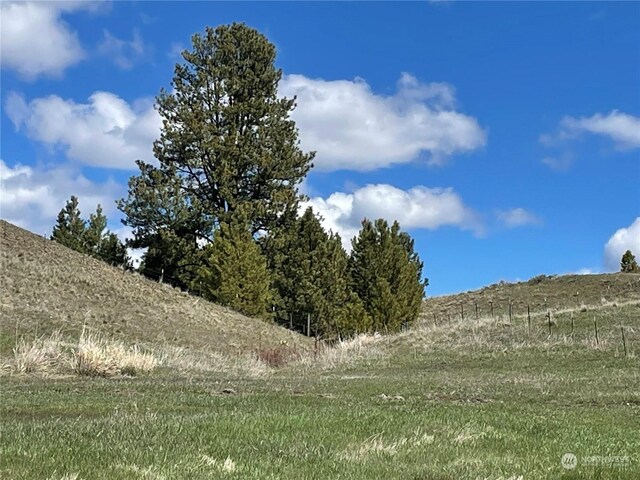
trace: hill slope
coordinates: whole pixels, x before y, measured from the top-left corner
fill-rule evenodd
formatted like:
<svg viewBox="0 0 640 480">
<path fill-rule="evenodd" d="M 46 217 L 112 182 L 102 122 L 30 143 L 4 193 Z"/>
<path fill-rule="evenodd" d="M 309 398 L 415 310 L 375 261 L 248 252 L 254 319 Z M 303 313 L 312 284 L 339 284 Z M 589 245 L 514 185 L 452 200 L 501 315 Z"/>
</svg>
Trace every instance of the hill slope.
<svg viewBox="0 0 640 480">
<path fill-rule="evenodd" d="M 576 308 L 593 307 L 601 307 L 613 302 L 622 303 L 640 300 L 640 274 L 618 274 L 548 276 L 542 275 L 525 282 L 495 284 L 478 290 L 452 295 L 428 298 L 424 303 L 422 317 L 428 320 L 437 317 L 438 321 L 460 318 L 464 310 L 465 318 L 475 318 L 477 306 L 479 316 L 490 316 L 492 305 L 495 318 L 508 316 L 510 302 L 513 315 L 527 315 L 527 306 L 532 313 L 543 313 Z"/>
<path fill-rule="evenodd" d="M 78 336 L 85 324 L 111 338 L 120 339 L 126 342 L 162 343 L 228 353 L 235 353 L 278 344 L 285 339 L 291 344 L 307 345 L 306 338 L 282 328 L 237 313 L 175 289 L 146 279 L 136 273 L 126 272 L 0 220 L 0 333 L 4 352 L 14 344 L 16 331 L 20 334 L 48 333 L 60 329 L 64 336 Z"/>
</svg>

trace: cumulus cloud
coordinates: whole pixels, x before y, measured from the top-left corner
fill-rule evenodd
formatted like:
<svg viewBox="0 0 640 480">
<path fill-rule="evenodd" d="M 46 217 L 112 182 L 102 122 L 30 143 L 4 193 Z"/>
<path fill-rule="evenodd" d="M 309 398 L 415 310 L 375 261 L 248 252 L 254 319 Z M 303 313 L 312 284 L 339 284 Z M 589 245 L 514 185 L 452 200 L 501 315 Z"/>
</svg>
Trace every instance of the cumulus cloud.
<svg viewBox="0 0 640 480">
<path fill-rule="evenodd" d="M 500 211 L 497 214 L 499 221 L 509 228 L 514 228 L 529 225 L 538 225 L 542 223 L 541 219 L 533 213 L 521 208 L 514 208 L 506 210 Z"/>
<path fill-rule="evenodd" d="M 351 240 L 359 231 L 361 222 L 364 218 L 372 219 L 383 218 L 390 222 L 397 220 L 403 229 L 428 229 L 432 230 L 445 226 L 453 226 L 480 234 L 482 227 L 475 213 L 465 205 L 459 195 L 450 188 L 428 188 L 420 185 L 405 191 L 387 184 L 375 184 L 359 188 L 352 193 L 336 192 L 326 198 L 314 197 L 301 205 L 301 211 L 310 206 L 323 218 L 323 224 L 325 228 L 341 235 L 344 247 L 350 252 Z"/>
<path fill-rule="evenodd" d="M 88 103 L 80 104 L 52 95 L 27 102 L 22 96 L 16 93 L 9 94 L 5 107 L 6 112 L 18 130 L 23 128 L 29 137 L 53 148 L 62 148 L 70 159 L 92 166 L 126 169 L 135 168 L 134 160 L 139 159 L 151 162 L 153 141 L 158 137 L 161 125 L 161 120 L 151 101 L 140 100 L 131 105 L 119 97 L 109 92 L 96 92 L 88 98 Z"/>
<path fill-rule="evenodd" d="M 573 117 L 567 116 L 562 119 L 558 131 L 554 134 L 545 134 L 540 136 L 540 142 L 546 146 L 552 146 L 560 144 L 572 139 L 576 138 L 582 134 L 589 134 L 607 137 L 615 143 L 616 147 L 622 150 L 626 150 L 640 148 L 640 118 L 613 109 L 609 114 L 605 115 L 597 113 L 590 117 Z"/>
<path fill-rule="evenodd" d="M 145 52 L 148 52 L 148 47 L 143 40 L 139 30 L 133 30 L 133 35 L 131 40 L 125 40 L 118 38 L 105 29 L 103 32 L 103 39 L 98 48 L 98 53 L 110 59 L 119 67 L 125 70 L 131 69 L 137 61 L 141 60 L 144 56 Z"/>
<path fill-rule="evenodd" d="M 450 85 L 442 83 L 422 83 L 409 74 L 403 74 L 400 79 L 395 94 L 388 96 L 376 94 L 364 80 L 335 80 L 311 79 L 301 75 L 287 75 L 282 80 L 279 89 L 280 94 L 289 98 L 297 96 L 297 106 L 292 115 L 299 129 L 302 149 L 317 151 L 315 163 L 319 170 L 351 170 L 366 171 L 414 161 L 425 154 L 430 164 L 443 164 L 452 155 L 472 151 L 486 144 L 486 134 L 476 119 L 455 110 L 455 91 Z"/>
<path fill-rule="evenodd" d="M 29 166 L 17 164 L 9 167 L 4 161 L 0 159 L 0 181 L 2 188 L 0 196 L 0 215 L 3 219 L 39 234 L 50 234 L 58 213 L 72 194 L 78 197 L 80 210 L 86 219 L 100 203 L 107 215 L 115 212 L 115 200 L 123 196 L 125 188 L 110 180 L 100 183 L 93 182 L 74 169 L 66 166 L 56 166 L 51 168 L 35 169 Z"/>
<path fill-rule="evenodd" d="M 95 2 L 78 1 L 60 2 L 20 2 L 2 1 L 0 5 L 1 26 L 0 31 L 0 55 L 2 66 L 16 70 L 23 77 L 31 81 L 41 75 L 59 77 L 66 68 L 81 61 L 86 55 L 78 39 L 77 34 L 62 18 L 64 14 L 82 10 L 94 10 L 99 4 Z"/>
<path fill-rule="evenodd" d="M 610 238 L 604 248 L 604 260 L 605 268 L 611 271 L 619 271 L 621 256 L 629 249 L 638 258 L 640 258 L 640 217 L 637 217 L 629 227 L 618 229 Z"/>
</svg>

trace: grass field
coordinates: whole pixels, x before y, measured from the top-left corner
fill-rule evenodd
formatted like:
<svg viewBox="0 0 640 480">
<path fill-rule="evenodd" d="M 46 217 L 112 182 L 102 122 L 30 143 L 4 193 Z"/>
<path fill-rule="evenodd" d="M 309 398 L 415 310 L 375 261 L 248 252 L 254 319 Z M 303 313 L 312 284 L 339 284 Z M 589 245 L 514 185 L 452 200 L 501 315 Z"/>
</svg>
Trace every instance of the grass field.
<svg viewBox="0 0 640 480">
<path fill-rule="evenodd" d="M 422 320 L 408 331 L 392 336 L 358 338 L 332 348 L 320 347 L 316 353 L 305 338 L 296 343 L 302 355 L 279 368 L 247 362 L 247 353 L 192 338 L 174 341 L 182 355 L 167 355 L 167 343 L 145 335 L 147 353 L 157 356 L 158 366 L 148 374 L 102 378 L 77 376 L 69 365 L 33 374 L 18 374 L 12 366 L 11 348 L 4 347 L 2 386 L 0 454 L 0 477 L 10 479 L 197 479 L 201 478 L 346 479 L 638 479 L 640 470 L 640 275 L 561 277 L 513 285 L 501 285 L 455 297 L 427 300 Z M 21 309 L 4 298 L 2 327 L 6 345 L 17 340 L 9 330 Z M 153 332 L 142 325 L 115 336 L 97 320 L 95 326 L 109 342 L 134 342 L 138 337 L 130 332 Z M 227 338 L 250 349 L 252 342 L 268 341 L 246 335 L 241 327 L 226 331 Z M 62 352 L 73 351 L 79 331 L 65 331 Z M 56 281 L 52 278 L 32 294 L 54 298 Z M 36 335 L 33 325 L 19 335 L 31 342 Z M 40 320 L 38 336 L 52 333 Z M 565 295 L 576 287 L 583 293 L 582 298 Z M 494 316 L 481 308 L 494 301 Z M 278 342 L 290 334 L 274 329 Z M 96 286 L 76 287 L 83 296 Z M 21 280 L 22 295 L 27 295 L 27 280 Z M 511 320 L 506 306 L 513 303 Z M 165 288 L 149 284 L 149 291 Z M 481 306 L 476 320 L 475 302 Z M 63 305 L 56 315 L 65 317 Z M 467 313 L 461 319 L 460 304 Z M 530 322 L 525 305 L 530 304 Z"/>
</svg>

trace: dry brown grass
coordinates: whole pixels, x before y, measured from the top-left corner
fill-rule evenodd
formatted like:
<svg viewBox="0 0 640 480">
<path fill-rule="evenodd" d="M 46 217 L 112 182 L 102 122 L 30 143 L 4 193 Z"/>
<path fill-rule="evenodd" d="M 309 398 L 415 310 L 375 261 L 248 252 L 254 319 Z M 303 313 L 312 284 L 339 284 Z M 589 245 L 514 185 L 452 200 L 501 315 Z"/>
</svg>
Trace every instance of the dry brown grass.
<svg viewBox="0 0 640 480">
<path fill-rule="evenodd" d="M 84 326 L 108 339 L 130 343 L 167 344 L 203 350 L 217 351 L 236 355 L 238 351 L 251 352 L 258 346 L 265 348 L 277 346 L 284 341 L 297 348 L 309 348 L 312 342 L 305 337 L 260 320 L 247 317 L 176 289 L 144 278 L 136 273 L 124 271 L 50 241 L 0 220 L 0 318 L 1 346 L 5 355 L 10 354 L 15 342 L 15 324 L 19 324 L 21 336 L 38 331 L 46 335 L 59 330 L 65 338 L 78 338 Z"/>
<path fill-rule="evenodd" d="M 613 350 L 616 355 L 623 355 L 620 328 L 624 328 L 627 344 L 627 357 L 634 358 L 635 350 L 640 343 L 640 331 L 637 327 L 637 321 L 640 316 L 640 299 L 616 302 L 607 302 L 587 307 L 566 308 L 553 312 L 551 334 L 549 336 L 548 319 L 545 312 L 532 313 L 530 326 L 526 315 L 513 315 L 510 322 L 508 315 L 502 315 L 494 317 L 486 316 L 462 319 L 458 317 L 448 321 L 436 323 L 425 317 L 409 330 L 387 339 L 388 343 L 393 346 L 403 345 L 422 351 L 434 349 L 458 350 L 462 351 L 479 350 L 500 354 L 505 352 L 535 347 L 546 351 L 561 346 L 572 346 L 590 349 Z M 599 339 L 595 338 L 594 323 L 596 319 L 599 326 Z M 572 321 L 576 330 L 572 333 Z"/>
<path fill-rule="evenodd" d="M 193 371 L 227 375 L 242 378 L 261 378 L 269 375 L 272 371 L 266 364 L 257 359 L 253 353 L 247 352 L 240 352 L 236 355 L 225 354 L 217 352 L 190 349 L 172 346 L 166 346 L 161 349 L 161 365 L 180 372 L 193 372 Z"/>
<path fill-rule="evenodd" d="M 31 340 L 21 337 L 13 350 L 14 354 L 12 359 L 3 365 L 2 372 L 12 374 L 36 374 L 41 375 L 74 373 L 81 376 L 104 377 L 109 377 L 117 375 L 127 375 L 131 376 L 151 372 L 159 363 L 158 358 L 150 352 L 143 351 L 139 346 L 135 345 L 129 347 L 119 342 L 109 341 L 96 334 L 90 334 L 84 331 L 75 345 L 65 343 L 60 333 L 56 332 L 48 336 L 41 336 Z"/>
<path fill-rule="evenodd" d="M 342 366 L 354 364 L 360 362 L 383 358 L 387 355 L 382 346 L 382 338 L 380 335 L 361 334 L 350 339 L 343 340 L 331 346 L 325 345 L 319 346 L 318 350 L 314 352 L 309 352 L 302 356 L 293 364 L 297 367 L 301 367 L 314 370 L 330 370 Z"/>
<path fill-rule="evenodd" d="M 8 364 L 6 369 L 14 373 L 23 374 L 46 374 L 60 367 L 66 360 L 63 350 L 62 337 L 58 331 L 49 336 L 41 336 L 29 341 L 24 338 L 20 338 L 13 350 L 13 361 Z"/>
<path fill-rule="evenodd" d="M 491 316 L 491 301 L 493 305 L 494 318 L 508 316 L 510 302 L 512 306 L 512 315 L 526 315 L 528 305 L 532 315 L 546 315 L 547 311 L 561 312 L 596 309 L 619 302 L 640 301 L 640 274 L 621 274 L 546 276 L 542 275 L 525 282 L 513 283 L 500 283 L 477 290 L 454 295 L 429 298 L 425 301 L 421 318 L 431 322 L 437 321 L 442 323 L 461 318 L 463 310 L 466 319 L 475 319 L 477 304 L 479 317 Z"/>
<path fill-rule="evenodd" d="M 158 364 L 157 358 L 149 352 L 143 352 L 138 345 L 128 347 L 121 343 L 108 341 L 96 334 L 90 334 L 83 330 L 77 346 L 73 352 L 72 365 L 75 373 L 82 376 L 101 377 L 109 377 L 117 375 L 127 375 L 131 376 L 151 372 Z"/>
</svg>

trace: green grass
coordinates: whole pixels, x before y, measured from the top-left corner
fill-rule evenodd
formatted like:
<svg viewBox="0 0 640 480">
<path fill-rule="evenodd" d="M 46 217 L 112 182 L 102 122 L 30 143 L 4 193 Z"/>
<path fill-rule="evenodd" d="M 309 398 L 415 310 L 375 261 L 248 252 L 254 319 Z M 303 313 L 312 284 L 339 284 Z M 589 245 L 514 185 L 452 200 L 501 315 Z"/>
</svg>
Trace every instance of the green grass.
<svg viewBox="0 0 640 480">
<path fill-rule="evenodd" d="M 2 478 L 61 478 L 65 474 L 77 474 L 79 478 L 283 478 L 405 479 L 552 478 L 637 479 L 640 475 L 640 363 L 634 353 L 639 346 L 637 304 L 590 312 L 575 312 L 573 338 L 560 330 L 571 324 L 558 317 L 555 332 L 550 339 L 541 326 L 529 335 L 525 325 L 503 325 L 487 321 L 418 326 L 414 331 L 375 341 L 385 356 L 350 363 L 328 370 L 293 363 L 262 378 L 249 378 L 230 373 L 191 372 L 187 375 L 165 368 L 147 377 L 109 379 L 10 377 L 3 379 L 1 466 Z M 616 345 L 615 324 L 623 322 L 629 331 L 629 357 Z M 590 343 L 591 330 L 585 317 L 599 315 L 602 341 L 598 347 Z M 566 452 L 578 456 L 577 469 L 565 470 L 559 461 Z M 222 465 L 229 458 L 236 470 L 226 471 Z M 228 387 L 236 393 L 221 393 Z"/>
</svg>

